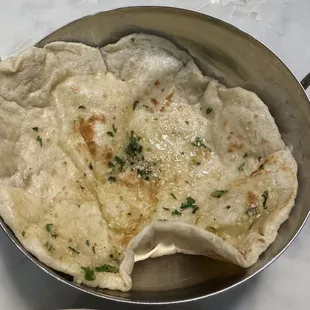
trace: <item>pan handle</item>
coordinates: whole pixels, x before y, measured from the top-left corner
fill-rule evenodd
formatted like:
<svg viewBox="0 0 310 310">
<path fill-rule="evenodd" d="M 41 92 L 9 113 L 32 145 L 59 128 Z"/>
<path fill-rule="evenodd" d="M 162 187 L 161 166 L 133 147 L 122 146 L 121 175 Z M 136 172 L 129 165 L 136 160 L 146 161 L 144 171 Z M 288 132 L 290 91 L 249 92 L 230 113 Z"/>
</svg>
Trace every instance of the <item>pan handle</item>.
<svg viewBox="0 0 310 310">
<path fill-rule="evenodd" d="M 310 86 L 310 73 L 309 73 L 301 80 L 301 84 L 305 90 Z"/>
</svg>

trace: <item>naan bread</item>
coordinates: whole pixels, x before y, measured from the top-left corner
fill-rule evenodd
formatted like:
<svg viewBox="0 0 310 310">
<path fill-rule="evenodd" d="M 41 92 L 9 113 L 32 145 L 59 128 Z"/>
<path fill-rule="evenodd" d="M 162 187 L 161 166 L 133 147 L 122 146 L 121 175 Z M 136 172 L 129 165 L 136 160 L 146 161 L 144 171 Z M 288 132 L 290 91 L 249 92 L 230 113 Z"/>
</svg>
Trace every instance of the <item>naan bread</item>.
<svg viewBox="0 0 310 310">
<path fill-rule="evenodd" d="M 99 50 L 81 44 L 57 42 L 46 45 L 43 49 L 31 48 L 19 55 L 0 63 L 0 131 L 1 143 L 0 156 L 2 164 L 0 168 L 0 214 L 27 250 L 48 266 L 73 276 L 75 281 L 91 286 L 126 291 L 131 288 L 131 274 L 134 262 L 148 258 L 176 253 L 199 254 L 231 262 L 244 267 L 250 267 L 274 240 L 280 226 L 288 217 L 293 206 L 297 188 L 297 166 L 289 148 L 284 145 L 276 125 L 266 106 L 255 94 L 240 88 L 228 89 L 216 81 L 202 75 L 190 56 L 163 38 L 141 34 L 133 34 Z"/>
</svg>

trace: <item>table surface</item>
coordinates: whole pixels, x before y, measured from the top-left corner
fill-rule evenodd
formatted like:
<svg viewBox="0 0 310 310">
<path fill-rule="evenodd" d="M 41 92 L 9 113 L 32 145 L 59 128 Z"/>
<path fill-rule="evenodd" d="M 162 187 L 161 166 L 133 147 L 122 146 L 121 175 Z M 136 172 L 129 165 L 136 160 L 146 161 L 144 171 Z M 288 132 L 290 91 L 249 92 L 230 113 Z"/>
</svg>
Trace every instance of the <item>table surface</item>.
<svg viewBox="0 0 310 310">
<path fill-rule="evenodd" d="M 148 1 L 138 0 L 134 1 L 120 0 L 109 1 L 97 0 L 0 0 L 0 55 L 3 59 L 28 47 L 53 30 L 66 23 L 87 14 L 123 6 L 138 5 L 155 5 L 176 6 L 202 12 L 214 16 L 231 23 L 250 33 L 271 48 L 288 66 L 299 80 L 310 71 L 310 37 L 309 33 L 310 25 L 310 0 L 184 0 Z M 290 310 L 294 308 L 300 310 L 310 309 L 309 289 L 310 285 L 310 250 L 306 235 L 310 233 L 310 222 L 308 222 L 302 232 L 286 252 L 272 265 L 253 279 L 235 289 L 214 298 L 199 301 L 192 305 L 196 309 L 254 310 L 269 309 Z M 118 304 L 93 297 L 70 288 L 47 275 L 27 259 L 15 248 L 2 231 L 0 231 L 0 293 L 1 309 L 12 310 L 52 310 L 68 308 L 123 309 L 141 309 L 141 307 Z M 168 309 L 188 309 L 188 303 L 180 306 L 172 306 Z M 166 309 L 166 305 L 159 308 Z"/>
</svg>

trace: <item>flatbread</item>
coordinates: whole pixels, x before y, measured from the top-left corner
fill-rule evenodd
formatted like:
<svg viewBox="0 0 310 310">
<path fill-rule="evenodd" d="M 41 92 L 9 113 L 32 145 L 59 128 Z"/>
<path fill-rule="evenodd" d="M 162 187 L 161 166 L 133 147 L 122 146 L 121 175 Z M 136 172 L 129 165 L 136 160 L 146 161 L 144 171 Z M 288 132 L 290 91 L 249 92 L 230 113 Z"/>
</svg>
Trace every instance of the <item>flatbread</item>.
<svg viewBox="0 0 310 310">
<path fill-rule="evenodd" d="M 48 266 L 73 276 L 75 281 L 91 286 L 126 291 L 131 289 L 131 274 L 135 261 L 176 253 L 197 254 L 228 261 L 243 267 L 250 267 L 275 239 L 280 226 L 288 217 L 293 206 L 297 190 L 297 166 L 289 148 L 283 142 L 277 127 L 266 105 L 253 93 L 238 87 L 229 89 L 212 79 L 202 75 L 190 56 L 163 38 L 142 34 L 133 34 L 99 50 L 81 44 L 57 42 L 46 45 L 43 49 L 33 48 L 0 63 L 0 137 L 1 141 L 0 156 L 0 214 L 26 249 Z"/>
</svg>

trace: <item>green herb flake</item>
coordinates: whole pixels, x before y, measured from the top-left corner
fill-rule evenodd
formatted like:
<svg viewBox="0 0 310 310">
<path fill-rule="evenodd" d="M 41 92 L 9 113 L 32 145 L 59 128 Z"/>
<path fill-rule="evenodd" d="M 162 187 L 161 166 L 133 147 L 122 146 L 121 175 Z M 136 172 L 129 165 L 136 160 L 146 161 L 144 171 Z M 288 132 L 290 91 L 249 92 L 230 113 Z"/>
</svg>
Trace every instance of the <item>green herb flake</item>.
<svg viewBox="0 0 310 310">
<path fill-rule="evenodd" d="M 42 139 L 40 136 L 37 136 L 36 140 L 39 142 L 41 147 L 43 146 Z"/>
<path fill-rule="evenodd" d="M 129 142 L 125 149 L 125 152 L 129 157 L 134 158 L 141 154 L 143 149 L 143 146 L 139 143 L 140 139 L 140 137 L 135 136 L 133 132 L 132 130 L 130 135 Z"/>
<path fill-rule="evenodd" d="M 226 190 L 217 190 L 211 193 L 211 195 L 212 197 L 219 198 L 221 197 L 229 191 Z"/>
<path fill-rule="evenodd" d="M 109 162 L 108 165 L 109 168 L 114 168 L 115 166 L 115 164 L 111 162 Z"/>
<path fill-rule="evenodd" d="M 164 210 L 169 211 L 170 211 L 170 209 L 165 207 L 163 207 Z"/>
<path fill-rule="evenodd" d="M 50 252 L 54 252 L 55 250 L 54 246 L 50 243 L 48 242 L 47 242 L 46 241 L 45 246 L 48 250 Z"/>
<path fill-rule="evenodd" d="M 110 183 L 116 182 L 116 177 L 114 177 L 110 176 L 109 178 L 108 176 L 108 181 L 112 182 Z"/>
<path fill-rule="evenodd" d="M 84 278 L 86 279 L 84 280 L 91 281 L 92 281 L 96 279 L 96 277 L 94 272 L 95 271 L 88 267 L 81 267 L 81 268 L 85 273 Z"/>
<path fill-rule="evenodd" d="M 213 111 L 213 109 L 209 107 L 206 109 L 206 113 L 209 114 Z"/>
<path fill-rule="evenodd" d="M 137 175 L 138 175 L 142 178 L 147 181 L 149 181 L 151 176 L 152 176 L 152 171 L 148 170 L 145 170 L 137 169 Z"/>
<path fill-rule="evenodd" d="M 116 128 L 114 123 L 113 122 L 112 127 L 114 132 L 117 133 L 117 128 Z"/>
<path fill-rule="evenodd" d="M 187 197 L 186 200 L 188 200 L 184 203 L 182 203 L 180 208 L 182 211 L 186 209 L 191 208 L 192 210 L 193 215 L 199 208 L 196 204 L 196 201 L 191 197 Z"/>
<path fill-rule="evenodd" d="M 110 254 L 109 256 L 112 260 L 114 258 L 113 254 Z"/>
<path fill-rule="evenodd" d="M 89 240 L 85 240 L 87 241 L 85 242 L 88 247 L 90 244 Z"/>
<path fill-rule="evenodd" d="M 171 198 L 177 199 L 177 198 L 174 193 L 169 194 L 173 197 Z"/>
<path fill-rule="evenodd" d="M 125 161 L 121 158 L 117 156 L 115 156 L 115 160 L 118 165 L 119 163 L 120 169 L 122 171 L 125 165 Z"/>
<path fill-rule="evenodd" d="M 177 211 L 179 210 L 174 210 L 171 214 L 171 215 L 176 216 L 181 216 L 181 212 Z"/>
<path fill-rule="evenodd" d="M 241 164 L 238 168 L 238 169 L 241 173 L 243 171 L 245 166 L 245 162 Z"/>
<path fill-rule="evenodd" d="M 110 131 L 108 131 L 107 134 L 108 135 L 111 137 L 115 136 L 114 135 L 114 133 Z"/>
<path fill-rule="evenodd" d="M 37 127 L 33 127 L 32 129 L 37 132 L 38 132 L 39 128 Z"/>
<path fill-rule="evenodd" d="M 91 163 L 89 165 L 89 169 L 92 170 L 93 170 L 93 167 Z"/>
<path fill-rule="evenodd" d="M 229 205 L 225 207 L 227 208 L 226 209 L 228 210 L 232 207 Z"/>
<path fill-rule="evenodd" d="M 126 214 L 129 216 L 131 216 L 132 213 L 131 212 Z"/>
<path fill-rule="evenodd" d="M 26 233 L 24 232 L 26 231 L 22 231 L 22 236 L 24 237 Z"/>
<path fill-rule="evenodd" d="M 133 109 L 134 111 L 139 103 L 139 101 L 134 101 L 133 105 Z"/>
<path fill-rule="evenodd" d="M 71 251 L 76 254 L 80 254 L 80 252 L 75 249 L 74 248 L 69 246 L 68 249 Z"/>
<path fill-rule="evenodd" d="M 55 233 L 55 228 L 53 224 L 51 223 L 47 224 L 46 224 L 45 228 L 47 232 L 49 232 L 53 238 L 56 238 L 58 236 L 56 232 Z"/>
<path fill-rule="evenodd" d="M 269 196 L 269 194 L 268 190 L 265 190 L 261 196 L 263 197 L 263 208 L 266 209 L 267 208 L 266 204 Z"/>
<path fill-rule="evenodd" d="M 48 233 L 49 232 L 52 230 L 52 229 L 54 225 L 50 223 L 48 225 L 47 223 L 45 227 Z"/>
<path fill-rule="evenodd" d="M 193 140 L 192 145 L 194 145 L 196 147 L 202 147 L 210 151 L 211 151 L 203 142 L 202 138 L 198 137 L 196 137 L 194 141 Z"/>
<path fill-rule="evenodd" d="M 94 246 L 93 244 L 92 250 L 95 255 L 96 253 L 95 244 Z"/>
<path fill-rule="evenodd" d="M 79 109 L 86 109 L 84 105 L 82 105 L 77 108 Z"/>
<path fill-rule="evenodd" d="M 189 125 L 189 122 L 187 121 L 184 122 L 188 125 Z"/>
<path fill-rule="evenodd" d="M 110 264 L 105 264 L 101 266 L 95 268 L 96 272 L 104 272 L 117 273 L 119 272 L 119 268 L 115 267 L 117 266 L 108 265 Z"/>
<path fill-rule="evenodd" d="M 243 159 L 244 158 L 248 157 L 248 153 L 246 153 L 243 155 Z"/>
</svg>

